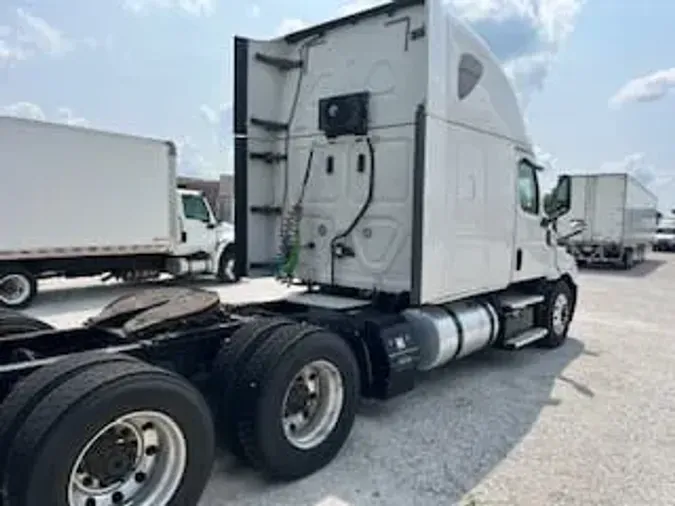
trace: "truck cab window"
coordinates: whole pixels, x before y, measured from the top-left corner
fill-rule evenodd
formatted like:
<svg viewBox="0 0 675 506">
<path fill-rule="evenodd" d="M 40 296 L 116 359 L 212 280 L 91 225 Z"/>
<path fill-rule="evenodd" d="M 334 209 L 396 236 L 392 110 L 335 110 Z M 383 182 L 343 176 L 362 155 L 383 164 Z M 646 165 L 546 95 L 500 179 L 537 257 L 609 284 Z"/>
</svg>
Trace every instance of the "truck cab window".
<svg viewBox="0 0 675 506">
<path fill-rule="evenodd" d="M 205 222 L 209 222 L 211 218 L 209 211 L 202 197 L 195 195 L 183 195 L 182 200 L 185 218 Z"/>
<path fill-rule="evenodd" d="M 518 172 L 518 186 L 520 206 L 522 210 L 528 213 L 535 214 L 539 214 L 539 192 L 536 168 L 526 162 L 522 161 L 519 165 Z"/>
<path fill-rule="evenodd" d="M 458 96 L 459 100 L 463 100 L 465 98 L 474 90 L 481 78 L 483 73 L 483 65 L 477 58 L 470 54 L 466 53 L 461 55 L 458 71 Z"/>
</svg>

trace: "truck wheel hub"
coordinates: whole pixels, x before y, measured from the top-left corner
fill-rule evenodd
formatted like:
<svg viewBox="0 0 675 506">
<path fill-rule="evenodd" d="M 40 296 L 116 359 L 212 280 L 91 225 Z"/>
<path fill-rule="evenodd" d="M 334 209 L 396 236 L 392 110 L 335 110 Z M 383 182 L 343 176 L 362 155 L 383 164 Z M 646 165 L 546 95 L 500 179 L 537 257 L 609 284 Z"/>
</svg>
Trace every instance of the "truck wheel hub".
<svg viewBox="0 0 675 506">
<path fill-rule="evenodd" d="M 80 454 L 72 471 L 68 488 L 68 506 L 90 506 L 128 504 L 136 506 L 151 506 L 168 503 L 181 481 L 187 462 L 187 446 L 182 431 L 175 422 L 164 414 L 153 412 L 139 412 L 125 416 L 109 425 L 88 442 Z"/>
<path fill-rule="evenodd" d="M 342 376 L 336 366 L 324 360 L 318 360 L 304 367 L 295 377 L 287 389 L 282 408 L 282 424 L 285 438 L 294 446 L 300 449 L 307 450 L 320 445 L 330 434 L 338 422 L 344 400 L 344 396 Z"/>
<path fill-rule="evenodd" d="M 554 302 L 552 318 L 552 324 L 554 332 L 559 335 L 563 334 L 569 319 L 569 302 L 567 296 L 561 293 L 557 295 Z"/>
<path fill-rule="evenodd" d="M 24 277 L 17 274 L 10 274 L 0 278 L 0 300 L 10 304 L 19 302 L 30 293 L 30 284 Z"/>
</svg>

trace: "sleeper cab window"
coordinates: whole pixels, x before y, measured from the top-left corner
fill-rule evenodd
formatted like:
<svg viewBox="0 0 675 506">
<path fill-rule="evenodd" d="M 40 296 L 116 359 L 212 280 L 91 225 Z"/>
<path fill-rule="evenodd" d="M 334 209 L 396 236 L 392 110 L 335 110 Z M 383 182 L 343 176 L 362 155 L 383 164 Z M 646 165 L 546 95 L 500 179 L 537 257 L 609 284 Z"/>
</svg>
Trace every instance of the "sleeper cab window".
<svg viewBox="0 0 675 506">
<path fill-rule="evenodd" d="M 520 161 L 518 168 L 518 185 L 520 206 L 523 211 L 532 214 L 539 214 L 539 195 L 537 175 L 537 171 L 535 167 L 524 161 Z"/>
<path fill-rule="evenodd" d="M 470 54 L 466 53 L 461 54 L 458 71 L 458 89 L 457 91 L 459 100 L 463 100 L 465 98 L 475 89 L 483 74 L 483 65 L 477 58 Z"/>
</svg>

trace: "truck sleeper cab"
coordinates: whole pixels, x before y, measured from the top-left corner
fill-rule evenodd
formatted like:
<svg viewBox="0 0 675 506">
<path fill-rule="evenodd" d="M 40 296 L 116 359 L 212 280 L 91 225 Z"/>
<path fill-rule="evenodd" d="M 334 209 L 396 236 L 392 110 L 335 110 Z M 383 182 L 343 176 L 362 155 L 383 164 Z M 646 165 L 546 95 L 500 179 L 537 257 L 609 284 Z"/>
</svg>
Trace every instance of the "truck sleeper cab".
<svg viewBox="0 0 675 506">
<path fill-rule="evenodd" d="M 80 502 L 140 504 L 145 496 L 162 497 L 152 504 L 196 504 L 209 475 L 215 434 L 235 456 L 273 479 L 293 480 L 310 474 L 332 462 L 351 432 L 360 396 L 384 400 L 414 389 L 419 372 L 438 368 L 488 347 L 519 350 L 533 343 L 552 349 L 564 345 L 577 302 L 574 259 L 557 245 L 556 222 L 570 207 L 570 178 L 560 180 L 547 215 L 543 213 L 537 166 L 513 90 L 493 55 L 471 30 L 455 19 L 443 0 L 393 2 L 270 41 L 235 38 L 235 192 L 236 267 L 238 275 L 273 275 L 302 287 L 278 298 L 253 303 L 221 304 L 214 292 L 173 288 L 143 291 L 115 300 L 79 329 L 54 330 L 15 314 L 8 315 L 0 348 L 0 416 L 9 420 L 0 431 L 0 485 L 6 506 L 35 506 L 48 502 L 48 486 L 69 492 Z M 146 430 L 157 443 L 147 457 L 168 453 L 181 459 L 121 458 L 123 472 L 105 473 L 113 457 L 95 449 L 106 448 L 109 433 L 123 436 L 118 457 L 137 454 L 121 450 L 144 444 Z M 43 449 L 30 444 L 29 431 L 69 436 L 50 440 Z M 57 455 L 66 472 L 50 474 L 43 464 Z M 163 479 L 134 480 L 141 465 Z M 96 390 L 97 404 L 82 403 Z"/>
</svg>

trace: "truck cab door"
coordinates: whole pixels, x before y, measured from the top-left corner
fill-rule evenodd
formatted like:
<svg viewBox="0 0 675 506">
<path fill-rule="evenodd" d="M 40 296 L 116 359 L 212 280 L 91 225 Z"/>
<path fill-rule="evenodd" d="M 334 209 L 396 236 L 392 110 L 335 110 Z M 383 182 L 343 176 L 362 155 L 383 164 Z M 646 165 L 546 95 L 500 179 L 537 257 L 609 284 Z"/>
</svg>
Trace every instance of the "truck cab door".
<svg viewBox="0 0 675 506">
<path fill-rule="evenodd" d="M 513 282 L 545 277 L 550 270 L 551 254 L 551 248 L 547 242 L 547 232 L 546 227 L 542 226 L 543 197 L 539 186 L 538 175 L 539 168 L 525 158 L 518 162 L 517 173 L 517 186 L 516 223 L 512 278 Z"/>
<path fill-rule="evenodd" d="M 207 203 L 204 197 L 196 193 L 179 194 L 182 208 L 180 255 L 185 256 L 193 255 L 199 253 L 207 253 L 210 257 L 214 253 L 217 240 L 215 230 L 215 220 Z"/>
</svg>

